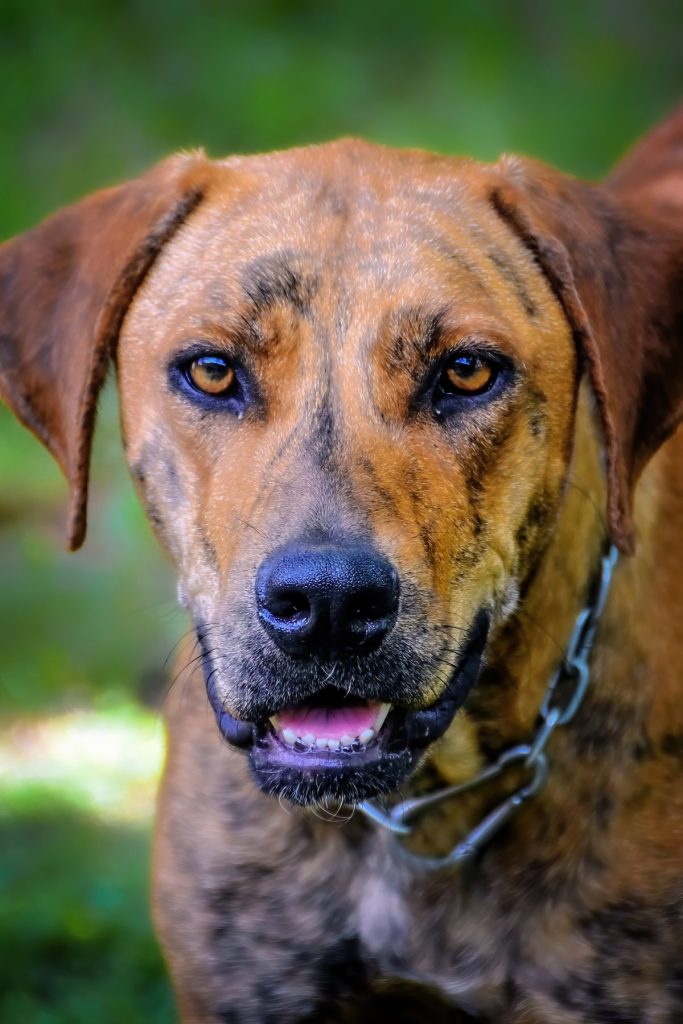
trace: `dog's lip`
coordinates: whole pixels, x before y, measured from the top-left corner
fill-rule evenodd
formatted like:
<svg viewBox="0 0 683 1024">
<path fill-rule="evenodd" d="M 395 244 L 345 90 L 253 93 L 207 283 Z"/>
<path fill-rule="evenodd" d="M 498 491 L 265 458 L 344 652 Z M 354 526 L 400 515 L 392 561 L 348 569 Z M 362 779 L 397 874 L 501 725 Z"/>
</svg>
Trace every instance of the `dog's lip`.
<svg viewBox="0 0 683 1024">
<path fill-rule="evenodd" d="M 490 619 L 488 612 L 482 610 L 475 620 L 469 638 L 445 688 L 433 704 L 425 708 L 408 708 L 392 705 L 379 732 L 359 749 L 320 749 L 314 745 L 286 744 L 277 734 L 269 717 L 257 722 L 244 721 L 223 710 L 218 717 L 221 733 L 232 746 L 247 751 L 257 751 L 271 759 L 304 771 L 327 769 L 332 770 L 340 766 L 351 767 L 365 763 L 389 750 L 405 749 L 418 753 L 443 735 L 475 682 L 489 631 Z"/>
</svg>

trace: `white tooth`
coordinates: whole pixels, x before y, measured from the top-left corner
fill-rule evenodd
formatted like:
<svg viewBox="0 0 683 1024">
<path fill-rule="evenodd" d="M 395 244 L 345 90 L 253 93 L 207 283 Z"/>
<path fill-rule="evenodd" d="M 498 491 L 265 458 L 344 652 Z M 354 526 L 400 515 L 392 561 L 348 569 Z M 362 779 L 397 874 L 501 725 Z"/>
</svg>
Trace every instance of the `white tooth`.
<svg viewBox="0 0 683 1024">
<path fill-rule="evenodd" d="M 315 744 L 318 749 L 328 749 L 328 740 L 325 738 L 318 738 L 315 740 Z"/>
<path fill-rule="evenodd" d="M 342 747 L 348 747 L 352 745 L 354 741 L 354 737 L 347 734 L 342 736 L 340 742 Z"/>
<path fill-rule="evenodd" d="M 379 732 L 387 717 L 392 708 L 391 704 L 385 703 L 380 706 L 380 708 L 373 724 L 373 729 L 376 734 Z"/>
<path fill-rule="evenodd" d="M 330 750 L 339 751 L 341 750 L 341 741 L 333 739 L 328 739 L 328 745 Z"/>
<path fill-rule="evenodd" d="M 314 746 L 316 743 L 316 737 L 311 733 L 307 733 L 301 737 L 301 742 L 310 747 Z"/>
<path fill-rule="evenodd" d="M 293 746 L 296 742 L 298 737 L 294 731 L 288 728 L 284 728 L 282 732 L 282 737 L 287 745 Z"/>
<path fill-rule="evenodd" d="M 374 729 L 366 728 L 359 734 L 358 738 L 359 742 L 363 745 L 367 745 L 371 741 L 375 734 Z"/>
</svg>

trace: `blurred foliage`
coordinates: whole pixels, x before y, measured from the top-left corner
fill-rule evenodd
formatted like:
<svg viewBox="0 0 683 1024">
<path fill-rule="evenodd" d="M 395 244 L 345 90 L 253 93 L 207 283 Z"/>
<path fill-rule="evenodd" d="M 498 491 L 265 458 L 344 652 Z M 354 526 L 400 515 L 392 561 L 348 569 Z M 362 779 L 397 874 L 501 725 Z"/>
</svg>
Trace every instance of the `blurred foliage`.
<svg viewBox="0 0 683 1024">
<path fill-rule="evenodd" d="M 164 660 L 187 627 L 174 601 L 174 587 L 167 567 L 153 542 L 121 459 L 114 388 L 110 387 L 101 402 L 100 425 L 94 449 L 90 532 L 86 548 L 74 555 L 65 550 L 66 485 L 56 465 L 30 434 L 12 422 L 6 409 L 0 409 L 0 477 L 8 486 L 0 496 L 0 579 L 6 582 L 0 588 L 0 686 L 4 711 L 37 711 L 85 703 L 108 707 L 132 692 L 156 704 L 163 691 Z"/>
<path fill-rule="evenodd" d="M 102 822 L 52 797 L 11 804 L 0 812 L 0 1020 L 5 1024 L 114 1024 L 166 1024 L 174 1019 L 171 995 L 151 933 L 147 894 L 148 830 Z"/>
<path fill-rule="evenodd" d="M 598 177 L 633 140 L 681 98 L 683 9 L 678 0 L 583 0 L 553 4 L 537 0 L 423 0 L 414 4 L 360 0 L 79 0 L 0 0 L 0 237 L 23 230 L 57 207 L 92 189 L 138 173 L 171 150 L 203 145 L 211 155 L 280 147 L 354 133 L 385 142 L 495 158 L 503 149 L 530 153 L 573 173 Z M 7 734 L 28 716 L 46 716 L 73 705 L 88 707 L 115 739 L 135 745 L 135 726 L 126 734 L 119 719 L 134 697 L 158 703 L 165 657 L 187 626 L 173 606 L 173 583 L 138 508 L 118 450 L 115 397 L 111 388 L 104 401 L 95 454 L 89 538 L 85 551 L 71 557 L 63 552 L 65 487 L 58 470 L 38 444 L 0 409 L 0 690 Z M 152 1022 L 172 1019 L 169 997 L 145 908 L 147 836 L 145 827 L 104 818 L 78 782 L 78 763 L 70 759 L 61 771 L 0 789 L 0 1020 L 5 1024 L 101 1021 Z M 83 765 L 94 781 L 87 793 L 111 792 L 113 766 L 86 760 Z M 0 770 L 22 772 L 26 763 L 8 756 Z"/>
<path fill-rule="evenodd" d="M 59 804 L 68 804 L 80 812 L 88 812 L 109 822 L 147 824 L 154 797 L 163 743 L 161 720 L 129 701 L 105 712 L 79 709 L 47 717 L 20 718 L 0 728 L 0 803 L 5 810 L 11 805 L 21 808 L 29 808 L 51 798 Z"/>
<path fill-rule="evenodd" d="M 117 1021 L 133 1024 L 165 1024 L 174 1019 L 171 996 L 151 930 L 148 906 L 149 819 L 162 746 L 161 723 L 133 704 L 104 712 L 74 711 L 45 719 L 16 722 L 0 731 L 0 1021 L 4 1024 L 90 1024 L 94 1021 Z"/>
</svg>

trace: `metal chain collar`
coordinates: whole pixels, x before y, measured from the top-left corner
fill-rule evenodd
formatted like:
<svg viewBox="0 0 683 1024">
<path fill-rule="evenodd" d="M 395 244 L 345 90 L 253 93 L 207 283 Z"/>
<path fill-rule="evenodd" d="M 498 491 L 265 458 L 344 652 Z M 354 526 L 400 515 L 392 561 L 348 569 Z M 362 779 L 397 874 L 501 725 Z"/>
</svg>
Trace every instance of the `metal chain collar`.
<svg viewBox="0 0 683 1024">
<path fill-rule="evenodd" d="M 525 802 L 539 792 L 547 779 L 549 767 L 546 747 L 555 729 L 570 724 L 582 704 L 589 682 L 589 660 L 600 618 L 604 608 L 618 554 L 613 544 L 602 557 L 600 571 L 589 602 L 577 617 L 565 656 L 550 680 L 540 711 L 540 725 L 529 743 L 517 745 L 504 751 L 497 760 L 467 782 L 450 786 L 426 795 L 408 799 L 386 811 L 370 800 L 360 803 L 357 808 L 374 822 L 399 837 L 409 836 L 413 830 L 411 822 L 426 811 L 444 801 L 477 788 L 503 774 L 511 765 L 520 764 L 532 774 L 530 780 L 497 805 L 444 857 L 430 857 L 412 853 L 400 844 L 400 851 L 414 866 L 424 871 L 437 870 L 466 862 L 476 855 L 482 848 L 514 815 Z"/>
</svg>

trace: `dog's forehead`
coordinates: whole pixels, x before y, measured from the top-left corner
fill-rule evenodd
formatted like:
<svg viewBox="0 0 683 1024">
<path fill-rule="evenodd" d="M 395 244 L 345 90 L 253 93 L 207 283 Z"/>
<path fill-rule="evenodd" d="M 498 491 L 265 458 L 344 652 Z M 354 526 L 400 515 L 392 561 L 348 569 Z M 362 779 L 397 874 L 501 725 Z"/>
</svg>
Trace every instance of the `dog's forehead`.
<svg viewBox="0 0 683 1024">
<path fill-rule="evenodd" d="M 277 198 L 279 194 L 306 193 L 334 214 L 347 214 L 346 201 L 363 196 L 389 200 L 404 197 L 414 201 L 415 193 L 427 189 L 436 194 L 440 192 L 446 197 L 458 188 L 457 176 L 463 178 L 484 166 L 471 159 L 439 155 L 418 150 L 396 149 L 357 139 L 343 139 L 335 142 L 253 156 L 238 156 L 215 162 L 214 166 L 262 188 Z"/>
<path fill-rule="evenodd" d="M 203 247 L 204 261 L 219 256 L 226 269 L 239 268 L 250 259 L 284 247 L 338 271 L 346 260 L 374 256 L 376 270 L 405 266 L 417 248 L 430 243 L 437 251 L 440 244 L 450 253 L 459 241 L 472 243 L 486 224 L 492 234 L 506 235 L 504 227 L 476 193 L 476 165 L 471 161 L 398 150 L 352 140 L 320 146 L 253 157 L 235 158 L 214 164 L 212 183 L 203 202 L 179 236 Z"/>
<path fill-rule="evenodd" d="M 162 253 L 134 308 L 162 312 L 167 322 L 174 319 L 201 327 L 201 315 L 240 316 L 267 308 L 281 300 L 299 314 L 309 311 L 335 325 L 336 334 L 345 335 L 350 323 L 390 316 L 399 308 L 440 311 L 456 302 L 461 316 L 497 316 L 499 322 L 525 329 L 537 310 L 549 304 L 549 289 L 539 269 L 488 200 L 487 183 L 490 168 L 470 160 L 392 149 L 354 140 L 252 157 L 237 157 L 214 164 L 211 184 L 202 202 Z"/>
</svg>

